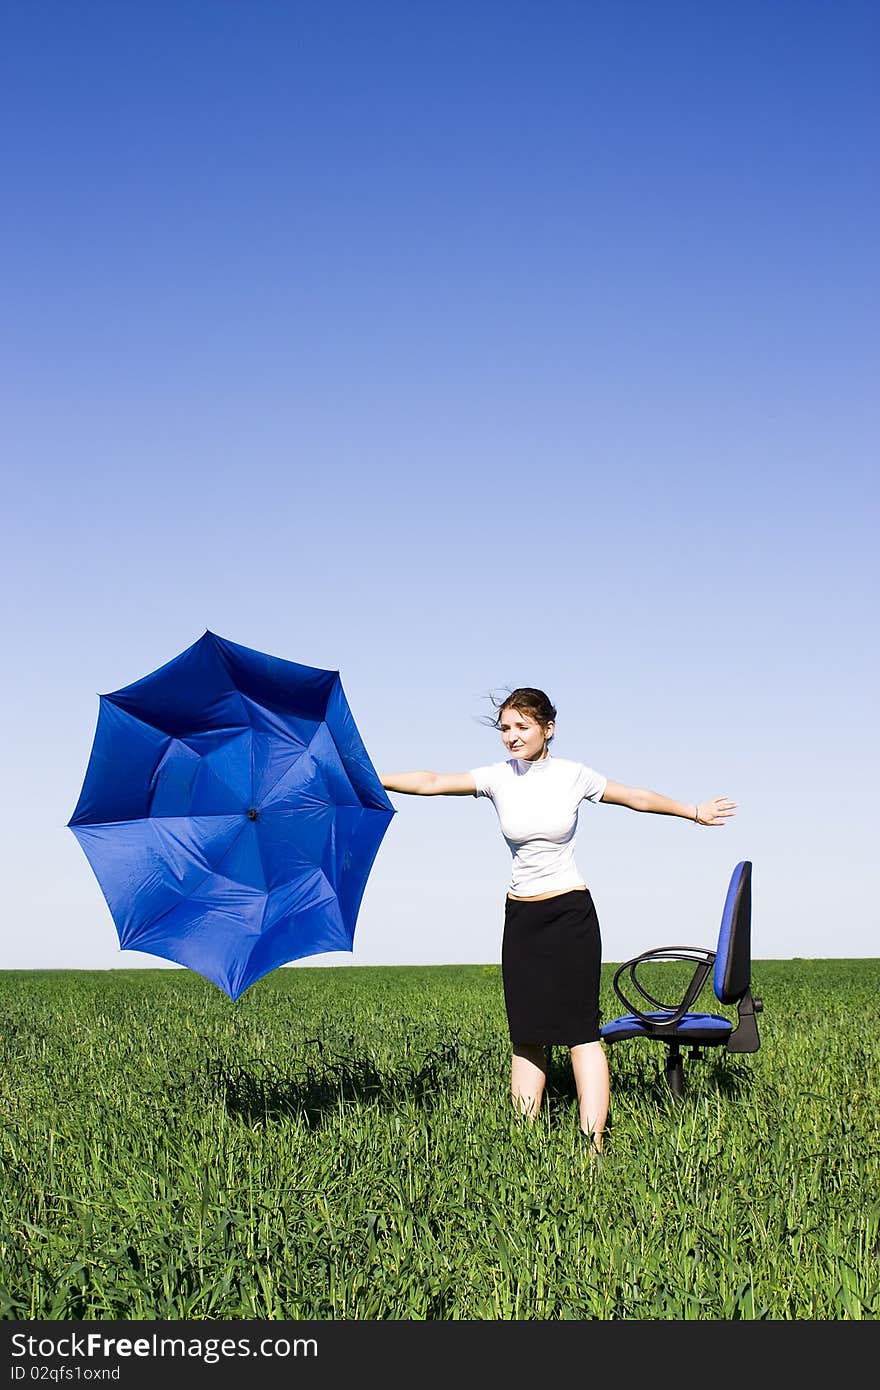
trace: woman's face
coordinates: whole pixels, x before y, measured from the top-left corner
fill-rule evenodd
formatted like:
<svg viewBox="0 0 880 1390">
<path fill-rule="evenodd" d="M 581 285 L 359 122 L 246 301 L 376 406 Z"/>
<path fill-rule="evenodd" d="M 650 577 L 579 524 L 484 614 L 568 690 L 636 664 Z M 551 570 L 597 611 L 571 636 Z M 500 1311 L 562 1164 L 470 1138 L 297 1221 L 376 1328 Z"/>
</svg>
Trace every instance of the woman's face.
<svg viewBox="0 0 880 1390">
<path fill-rule="evenodd" d="M 553 731 L 553 722 L 544 727 L 532 717 L 511 707 L 501 710 L 499 726 L 504 745 L 513 756 L 532 761 L 542 757 L 546 743 Z"/>
</svg>

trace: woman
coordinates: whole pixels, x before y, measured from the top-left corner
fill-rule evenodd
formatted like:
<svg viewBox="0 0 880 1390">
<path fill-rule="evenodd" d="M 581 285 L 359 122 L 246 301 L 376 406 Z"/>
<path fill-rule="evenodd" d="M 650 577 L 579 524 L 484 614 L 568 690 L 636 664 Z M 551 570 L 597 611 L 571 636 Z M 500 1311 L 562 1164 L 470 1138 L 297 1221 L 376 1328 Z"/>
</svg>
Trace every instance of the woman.
<svg viewBox="0 0 880 1390">
<path fill-rule="evenodd" d="M 609 1072 L 599 1030 L 601 935 L 592 896 L 575 864 L 574 849 L 580 801 L 619 805 L 637 811 L 678 816 L 702 826 L 722 826 L 735 811 L 735 803 L 722 796 L 699 804 L 682 803 L 650 790 L 625 786 L 578 762 L 552 757 L 548 747 L 554 736 L 557 711 L 543 690 L 522 686 L 496 702 L 494 724 L 510 756 L 506 761 L 460 773 L 413 771 L 382 775 L 384 789 L 405 794 L 487 796 L 493 801 L 514 862 L 506 896 L 502 952 L 502 981 L 512 1049 L 511 1096 L 516 1108 L 532 1120 L 539 1113 L 546 1080 L 548 1046 L 568 1046 L 577 1090 L 581 1131 L 595 1153 L 601 1152 L 609 1102 Z"/>
</svg>

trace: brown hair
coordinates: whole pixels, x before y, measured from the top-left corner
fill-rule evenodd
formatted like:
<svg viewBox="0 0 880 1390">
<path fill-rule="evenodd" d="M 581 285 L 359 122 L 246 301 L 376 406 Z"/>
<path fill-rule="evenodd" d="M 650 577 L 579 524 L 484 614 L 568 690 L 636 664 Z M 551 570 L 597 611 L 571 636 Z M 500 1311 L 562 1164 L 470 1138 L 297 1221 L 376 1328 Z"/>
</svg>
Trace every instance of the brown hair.
<svg viewBox="0 0 880 1390">
<path fill-rule="evenodd" d="M 543 727 L 556 719 L 557 710 L 545 692 L 539 689 L 530 687 L 518 687 L 499 697 L 488 696 L 495 710 L 494 716 L 490 716 L 488 722 L 496 729 L 500 729 L 501 717 L 505 709 L 513 708 L 532 718 Z"/>
</svg>

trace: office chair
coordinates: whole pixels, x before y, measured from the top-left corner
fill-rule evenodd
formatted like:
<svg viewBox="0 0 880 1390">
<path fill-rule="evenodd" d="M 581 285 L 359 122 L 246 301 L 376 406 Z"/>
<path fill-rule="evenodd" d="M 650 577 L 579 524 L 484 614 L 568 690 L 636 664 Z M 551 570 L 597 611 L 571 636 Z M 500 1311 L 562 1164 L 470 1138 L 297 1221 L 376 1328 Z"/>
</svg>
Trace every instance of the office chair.
<svg viewBox="0 0 880 1390">
<path fill-rule="evenodd" d="M 763 1011 L 763 1001 L 751 994 L 751 861 L 742 861 L 735 866 L 729 884 L 715 948 L 672 946 L 653 948 L 619 965 L 612 980 L 615 993 L 629 1012 L 602 1025 L 600 1035 L 608 1045 L 640 1037 L 666 1046 L 665 1074 L 671 1093 L 677 1100 L 684 1094 L 682 1048 L 687 1046 L 691 1057 L 702 1058 L 704 1049 L 724 1045 L 729 1053 L 755 1053 L 760 1046 L 756 1015 Z M 639 968 L 648 962 L 689 961 L 696 963 L 693 973 L 678 1003 L 666 1003 L 654 997 L 637 978 Z M 722 1005 L 736 1005 L 738 1013 L 736 1026 L 725 1016 L 692 1011 L 711 972 L 714 994 Z M 653 1008 L 646 1012 L 630 1001 L 620 981 L 626 976 L 628 986 Z"/>
</svg>

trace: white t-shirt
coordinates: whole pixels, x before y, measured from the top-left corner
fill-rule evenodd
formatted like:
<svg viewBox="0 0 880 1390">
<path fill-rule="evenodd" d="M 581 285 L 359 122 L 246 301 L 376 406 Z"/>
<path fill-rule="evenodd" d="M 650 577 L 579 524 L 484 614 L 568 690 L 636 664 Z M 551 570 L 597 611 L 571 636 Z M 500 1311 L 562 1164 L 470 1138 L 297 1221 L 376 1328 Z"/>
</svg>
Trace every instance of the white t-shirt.
<svg viewBox="0 0 880 1390">
<path fill-rule="evenodd" d="M 517 758 L 469 770 L 476 783 L 475 795 L 491 797 L 497 811 L 502 832 L 513 857 L 512 876 L 507 890 L 516 896 L 533 896 L 548 892 L 564 891 L 585 886 L 574 859 L 579 803 L 584 800 L 599 803 L 607 785 L 607 777 L 582 763 L 553 757 L 549 752 L 546 758 L 533 762 Z"/>
</svg>

